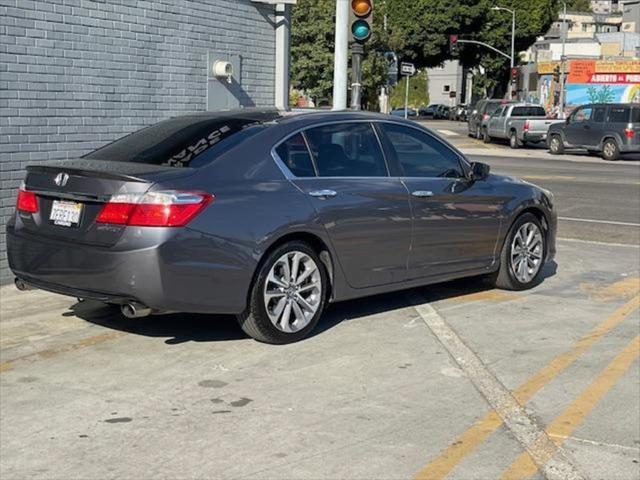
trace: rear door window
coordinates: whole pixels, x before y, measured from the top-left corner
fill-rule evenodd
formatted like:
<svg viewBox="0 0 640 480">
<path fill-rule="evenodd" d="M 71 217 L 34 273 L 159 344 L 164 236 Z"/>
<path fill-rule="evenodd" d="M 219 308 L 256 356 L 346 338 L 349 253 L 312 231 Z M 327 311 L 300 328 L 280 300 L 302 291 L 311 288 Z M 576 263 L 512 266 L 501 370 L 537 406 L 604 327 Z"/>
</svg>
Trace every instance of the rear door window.
<svg viewBox="0 0 640 480">
<path fill-rule="evenodd" d="M 320 177 L 380 177 L 389 176 L 383 153 L 372 125 L 368 123 L 340 123 L 312 128 L 304 131 Z"/>
<path fill-rule="evenodd" d="M 315 169 L 308 149 L 306 143 L 302 134 L 298 133 L 282 143 L 276 149 L 276 153 L 280 159 L 295 177 L 311 177 L 315 176 Z"/>
<path fill-rule="evenodd" d="M 630 119 L 630 107 L 610 107 L 608 121 L 610 123 L 629 123 Z"/>
<path fill-rule="evenodd" d="M 640 108 L 634 107 L 633 109 L 632 107 L 631 118 L 631 122 L 634 123 L 640 123 Z"/>
<path fill-rule="evenodd" d="M 604 107 L 598 107 L 594 109 L 594 110 L 592 118 L 592 122 L 596 123 L 600 123 L 604 122 L 606 114 L 606 108 Z"/>
</svg>

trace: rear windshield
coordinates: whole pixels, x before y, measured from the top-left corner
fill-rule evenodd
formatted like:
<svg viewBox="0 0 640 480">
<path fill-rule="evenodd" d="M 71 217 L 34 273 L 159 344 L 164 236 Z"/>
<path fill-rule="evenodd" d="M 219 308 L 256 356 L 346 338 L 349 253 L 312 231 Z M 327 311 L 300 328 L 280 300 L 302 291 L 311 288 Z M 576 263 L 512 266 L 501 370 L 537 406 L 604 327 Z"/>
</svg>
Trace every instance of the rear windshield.
<svg viewBox="0 0 640 480">
<path fill-rule="evenodd" d="M 535 106 L 523 106 L 521 107 L 514 107 L 512 111 L 511 116 L 516 117 L 546 117 L 546 113 L 543 107 Z"/>
<path fill-rule="evenodd" d="M 198 167 L 206 163 L 203 158 L 209 160 L 214 157 L 208 153 L 212 151 L 221 153 L 264 128 L 260 126 L 264 118 L 231 116 L 223 117 L 187 116 L 166 120 L 128 135 L 88 154 L 83 158 L 184 167 Z M 208 155 L 201 155 L 206 151 Z"/>
<path fill-rule="evenodd" d="M 485 111 L 485 113 L 490 114 L 494 113 L 497 109 L 501 107 L 503 105 L 500 103 L 489 102 L 491 103 L 487 103 Z"/>
</svg>

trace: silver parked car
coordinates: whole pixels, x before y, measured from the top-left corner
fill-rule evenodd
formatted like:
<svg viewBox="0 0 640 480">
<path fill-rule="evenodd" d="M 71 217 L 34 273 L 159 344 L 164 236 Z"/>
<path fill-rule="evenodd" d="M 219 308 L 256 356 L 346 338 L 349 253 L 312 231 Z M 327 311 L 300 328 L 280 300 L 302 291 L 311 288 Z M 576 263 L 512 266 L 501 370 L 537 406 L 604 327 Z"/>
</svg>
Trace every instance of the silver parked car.
<svg viewBox="0 0 640 480">
<path fill-rule="evenodd" d="M 547 118 L 545 109 L 539 105 L 523 103 L 503 105 L 495 111 L 490 117 L 483 128 L 483 139 L 485 143 L 490 143 L 492 139 L 500 139 L 509 140 L 510 147 L 515 149 L 528 143 L 536 143 L 545 142 L 549 128 L 553 123 L 562 122 L 561 120 L 554 120 Z"/>
<path fill-rule="evenodd" d="M 481 274 L 502 289 L 528 289 L 543 280 L 543 264 L 554 256 L 557 216 L 551 193 L 528 183 L 489 173 L 488 165 L 469 162 L 460 152 L 425 127 L 393 116 L 353 112 L 320 112 L 284 116 L 276 111 L 243 110 L 220 113 L 203 113 L 169 119 L 107 145 L 81 158 L 29 167 L 18 196 L 16 213 L 7 226 L 8 259 L 19 289 L 38 288 L 74 297 L 94 299 L 119 306 L 127 318 L 166 312 L 224 313 L 236 315 L 243 330 L 259 341 L 284 344 L 307 337 L 317 324 L 327 303 Z"/>
</svg>

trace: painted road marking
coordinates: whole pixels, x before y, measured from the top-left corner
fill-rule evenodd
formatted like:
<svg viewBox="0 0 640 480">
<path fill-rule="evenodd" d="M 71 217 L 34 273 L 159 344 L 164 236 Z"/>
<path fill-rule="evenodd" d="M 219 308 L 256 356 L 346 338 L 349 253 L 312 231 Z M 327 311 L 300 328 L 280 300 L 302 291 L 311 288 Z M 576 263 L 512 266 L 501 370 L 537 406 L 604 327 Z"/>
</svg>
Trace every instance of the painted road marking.
<svg viewBox="0 0 640 480">
<path fill-rule="evenodd" d="M 458 136 L 459 134 L 450 130 L 444 129 L 438 129 L 437 131 L 442 134 L 446 136 Z"/>
<path fill-rule="evenodd" d="M 430 304 L 419 304 L 414 307 L 425 323 L 478 390 L 484 397 L 500 418 L 543 471 L 548 480 L 576 480 L 584 478 L 562 450 L 555 444 L 527 413 L 520 403 L 484 365 L 477 356 L 458 336 Z M 433 472 L 426 468 L 417 474 L 415 478 L 421 479 L 433 478 Z"/>
<path fill-rule="evenodd" d="M 640 227 L 640 223 L 625 222 L 602 220 L 592 219 L 588 219 L 569 217 L 558 217 L 559 220 L 578 222 L 591 223 L 611 225 L 624 226 Z"/>
<path fill-rule="evenodd" d="M 558 237 L 558 240 L 575 243 L 579 243 L 591 245 L 595 245 L 611 247 L 640 248 L 640 245 L 634 244 L 628 244 L 607 242 L 586 240 L 564 237 Z"/>
<path fill-rule="evenodd" d="M 561 445 L 566 437 L 570 435 L 583 421 L 586 416 L 611 389 L 627 371 L 631 365 L 640 355 L 640 335 L 637 335 L 611 362 L 589 386 L 551 423 L 547 429 L 548 434 L 540 438 L 542 443 L 553 433 L 552 439 L 557 446 Z M 544 460 L 544 457 L 536 459 L 535 463 L 525 451 L 516 460 L 502 476 L 502 480 L 525 479 L 534 475 L 538 469 L 536 463 L 540 464 L 540 460 Z M 552 455 L 545 450 L 544 455 Z M 552 460 L 552 456 L 548 456 L 547 460 Z"/>
<path fill-rule="evenodd" d="M 640 306 L 640 294 L 617 309 L 603 322 L 595 327 L 573 345 L 571 349 L 556 357 L 518 388 L 513 395 L 520 404 L 524 404 L 544 386 L 574 363 L 585 351 L 607 333 L 623 322 L 625 318 Z M 416 475 L 415 479 L 443 479 L 467 455 L 473 451 L 492 433 L 502 425 L 502 421 L 496 412 L 492 410 L 461 435 L 435 459 L 428 464 Z"/>
</svg>

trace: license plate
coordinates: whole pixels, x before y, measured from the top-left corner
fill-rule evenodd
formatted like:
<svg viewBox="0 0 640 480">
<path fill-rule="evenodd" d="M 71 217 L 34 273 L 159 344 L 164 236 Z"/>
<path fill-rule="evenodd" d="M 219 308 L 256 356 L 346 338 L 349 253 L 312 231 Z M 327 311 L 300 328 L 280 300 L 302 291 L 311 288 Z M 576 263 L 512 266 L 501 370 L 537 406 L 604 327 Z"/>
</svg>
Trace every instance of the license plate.
<svg viewBox="0 0 640 480">
<path fill-rule="evenodd" d="M 82 204 L 68 201 L 62 201 L 54 200 L 52 206 L 50 216 L 50 220 L 56 225 L 68 227 L 76 226 L 79 224 L 82 208 Z"/>
</svg>

